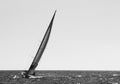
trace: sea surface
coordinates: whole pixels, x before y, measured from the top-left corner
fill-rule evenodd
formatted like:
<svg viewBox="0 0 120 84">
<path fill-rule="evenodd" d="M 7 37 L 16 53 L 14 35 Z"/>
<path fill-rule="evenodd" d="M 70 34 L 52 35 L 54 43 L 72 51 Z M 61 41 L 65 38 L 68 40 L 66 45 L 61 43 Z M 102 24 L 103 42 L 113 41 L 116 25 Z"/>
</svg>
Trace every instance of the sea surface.
<svg viewBox="0 0 120 84">
<path fill-rule="evenodd" d="M 70 70 L 66 71 L 63 70 L 59 71 L 60 70 L 56 71 L 36 71 L 35 76 L 30 78 L 23 78 L 21 74 L 23 74 L 21 73 L 25 71 L 23 70 L 4 70 L 2 71 L 1 69 L 0 74 L 0 84 L 120 84 L 120 71 L 68 71 Z"/>
</svg>

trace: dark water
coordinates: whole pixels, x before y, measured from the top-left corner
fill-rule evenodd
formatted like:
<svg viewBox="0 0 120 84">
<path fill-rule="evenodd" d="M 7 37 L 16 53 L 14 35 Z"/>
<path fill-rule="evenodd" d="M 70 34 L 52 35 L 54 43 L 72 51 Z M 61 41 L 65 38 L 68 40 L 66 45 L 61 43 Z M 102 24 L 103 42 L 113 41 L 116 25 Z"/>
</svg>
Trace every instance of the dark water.
<svg viewBox="0 0 120 84">
<path fill-rule="evenodd" d="M 28 78 L 22 78 L 22 77 L 21 73 L 24 71 L 20 71 L 12 70 L 10 71 L 0 71 L 0 84 L 120 84 L 120 71 L 36 71 L 36 78 L 32 78 L 26 79 Z"/>
</svg>

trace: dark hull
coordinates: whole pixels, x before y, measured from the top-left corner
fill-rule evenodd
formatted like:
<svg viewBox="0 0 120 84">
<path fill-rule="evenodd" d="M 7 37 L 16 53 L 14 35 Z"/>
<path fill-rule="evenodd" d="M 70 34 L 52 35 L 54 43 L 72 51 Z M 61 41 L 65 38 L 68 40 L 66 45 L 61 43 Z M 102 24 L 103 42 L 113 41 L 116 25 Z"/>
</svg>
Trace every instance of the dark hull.
<svg viewBox="0 0 120 84">
<path fill-rule="evenodd" d="M 22 78 L 21 73 L 22 71 L 13 70 L 9 71 L 2 70 L 4 71 L 0 71 L 0 84 L 120 84 L 120 71 L 56 71 L 58 70 L 54 71 L 36 71 L 36 76 L 41 76 L 41 78 L 33 78 L 25 79 L 27 78 Z"/>
</svg>

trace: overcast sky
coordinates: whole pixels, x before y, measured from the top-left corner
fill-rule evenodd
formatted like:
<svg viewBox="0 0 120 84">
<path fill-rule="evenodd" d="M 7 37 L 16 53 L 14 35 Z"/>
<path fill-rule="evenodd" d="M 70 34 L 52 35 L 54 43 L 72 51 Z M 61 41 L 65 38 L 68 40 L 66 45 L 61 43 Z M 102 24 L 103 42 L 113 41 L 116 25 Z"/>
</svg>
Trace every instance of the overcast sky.
<svg viewBox="0 0 120 84">
<path fill-rule="evenodd" d="M 46 49 L 41 59 L 37 68 L 39 70 L 120 70 L 120 0 L 0 0 L 0 70 L 21 70 L 28 69 L 31 64 L 46 30 L 55 10 L 57 10 L 56 16 L 54 22 L 50 38 Z"/>
</svg>

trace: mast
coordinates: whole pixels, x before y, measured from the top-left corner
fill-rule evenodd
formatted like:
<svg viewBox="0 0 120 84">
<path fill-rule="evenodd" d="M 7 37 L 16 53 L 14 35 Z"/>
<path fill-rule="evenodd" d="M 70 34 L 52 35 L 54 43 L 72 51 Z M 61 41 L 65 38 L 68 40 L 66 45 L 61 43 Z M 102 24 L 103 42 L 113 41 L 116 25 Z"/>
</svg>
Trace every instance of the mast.
<svg viewBox="0 0 120 84">
<path fill-rule="evenodd" d="M 50 36 L 51 31 L 53 23 L 54 18 L 56 13 L 56 11 L 55 11 L 50 23 L 46 31 L 42 41 L 38 50 L 35 57 L 34 58 L 32 63 L 29 69 L 26 73 L 26 76 L 30 75 L 34 75 L 35 73 L 35 69 L 37 66 L 43 53 L 45 49 Z"/>
</svg>

